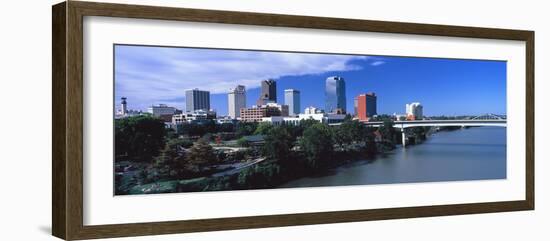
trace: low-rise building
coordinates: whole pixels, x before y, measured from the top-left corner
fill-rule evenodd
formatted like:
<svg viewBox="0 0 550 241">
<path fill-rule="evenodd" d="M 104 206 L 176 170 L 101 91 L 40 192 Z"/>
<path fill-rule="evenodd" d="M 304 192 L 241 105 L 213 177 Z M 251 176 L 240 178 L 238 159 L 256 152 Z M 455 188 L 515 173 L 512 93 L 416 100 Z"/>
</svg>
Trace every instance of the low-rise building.
<svg viewBox="0 0 550 241">
<path fill-rule="evenodd" d="M 403 121 L 407 119 L 407 115 L 405 114 L 400 114 L 394 113 L 393 116 L 394 120 L 399 121 Z"/>
<path fill-rule="evenodd" d="M 240 111 L 240 120 L 244 122 L 259 122 L 263 120 L 261 119 L 265 117 L 278 116 L 288 116 L 289 109 L 287 105 L 281 105 L 274 103 L 269 103 L 259 106 L 254 106 L 250 108 L 242 108 Z"/>
<path fill-rule="evenodd" d="M 164 104 L 160 104 L 158 105 L 153 105 L 149 107 L 148 106 L 147 112 L 151 114 L 156 117 L 159 117 L 165 115 L 173 115 L 176 113 L 176 109 L 175 107 L 171 107 Z"/>
<path fill-rule="evenodd" d="M 230 124 L 234 124 L 238 123 L 238 120 L 234 119 L 229 116 L 225 116 L 227 117 L 218 117 L 216 120 L 217 123 L 220 124 L 226 124 L 226 123 Z"/>
<path fill-rule="evenodd" d="M 215 111 L 195 110 L 196 111 L 177 114 L 172 115 L 172 119 L 171 120 L 172 124 L 178 124 L 187 123 L 192 121 L 203 120 L 212 120 L 216 119 L 216 115 L 217 115 Z"/>
<path fill-rule="evenodd" d="M 185 123 L 187 122 L 186 115 L 187 114 L 176 114 L 172 116 L 172 124 L 176 125 L 179 124 Z"/>
<path fill-rule="evenodd" d="M 324 111 L 315 107 L 311 106 L 304 108 L 304 113 L 307 114 L 319 114 L 324 113 Z"/>
<path fill-rule="evenodd" d="M 268 122 L 274 125 L 279 125 L 283 124 L 292 125 L 298 125 L 301 121 L 308 120 L 314 120 L 326 124 L 331 124 L 343 122 L 346 116 L 347 115 L 341 114 L 332 114 L 319 113 L 315 114 L 300 114 L 296 117 L 290 117 L 276 116 L 266 117 L 262 118 L 262 122 Z"/>
</svg>

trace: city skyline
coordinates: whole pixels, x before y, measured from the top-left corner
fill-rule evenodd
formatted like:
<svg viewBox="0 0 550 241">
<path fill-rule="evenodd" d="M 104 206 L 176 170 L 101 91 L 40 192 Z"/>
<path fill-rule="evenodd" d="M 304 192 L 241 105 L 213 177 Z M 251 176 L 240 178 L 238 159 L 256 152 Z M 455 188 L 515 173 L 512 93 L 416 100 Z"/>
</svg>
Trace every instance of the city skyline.
<svg viewBox="0 0 550 241">
<path fill-rule="evenodd" d="M 325 80 L 331 76 L 342 76 L 345 80 L 345 105 L 348 113 L 353 113 L 354 99 L 357 95 L 368 92 L 375 92 L 378 98 L 377 114 L 405 113 L 405 103 L 420 102 L 426 107 L 425 115 L 472 115 L 486 113 L 506 114 L 506 62 L 485 60 L 465 60 L 379 56 L 370 56 L 294 53 L 230 50 L 155 47 L 116 45 L 115 50 L 115 107 L 122 96 L 128 98 L 128 109 L 136 109 L 145 110 L 147 106 L 165 104 L 185 110 L 185 90 L 196 88 L 210 92 L 210 107 L 218 112 L 220 116 L 228 115 L 228 94 L 230 89 L 238 85 L 246 86 L 246 108 L 255 104 L 260 96 L 262 79 L 238 80 L 240 75 L 246 76 L 250 67 L 244 68 L 246 64 L 255 63 L 256 69 L 250 71 L 259 76 L 265 74 L 266 79 L 274 79 L 277 84 L 276 96 L 284 96 L 284 89 L 294 89 L 301 92 L 301 110 L 310 105 L 321 109 L 325 109 Z M 236 78 L 224 80 L 216 68 L 210 70 L 218 75 L 218 80 L 207 80 L 213 77 L 204 70 L 200 71 L 184 60 L 197 61 L 197 58 L 211 66 L 223 66 L 228 74 L 228 78 Z M 174 66 L 166 61 L 176 61 L 179 72 L 188 74 L 175 79 L 167 77 Z M 150 71 L 148 78 L 157 81 L 146 81 L 135 77 L 144 71 Z M 272 62 L 272 67 L 258 70 Z M 283 99 L 277 99 L 277 103 L 284 104 Z M 243 65 L 242 71 L 233 69 Z M 220 89 L 229 83 L 230 88 Z M 276 74 L 273 69 L 281 72 Z M 193 80 L 184 80 L 188 77 Z"/>
</svg>

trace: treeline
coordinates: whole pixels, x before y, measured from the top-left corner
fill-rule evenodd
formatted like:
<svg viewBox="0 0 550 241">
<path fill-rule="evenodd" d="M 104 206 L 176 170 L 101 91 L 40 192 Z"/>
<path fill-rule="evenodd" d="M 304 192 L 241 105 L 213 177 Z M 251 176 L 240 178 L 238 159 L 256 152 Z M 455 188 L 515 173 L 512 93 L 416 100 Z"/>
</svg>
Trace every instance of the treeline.
<svg viewBox="0 0 550 241">
<path fill-rule="evenodd" d="M 261 155 L 269 159 L 268 160 L 232 175 L 216 177 L 201 178 L 196 180 L 176 182 L 171 191 L 178 192 L 228 190 L 250 189 L 273 188 L 291 180 L 325 171 L 350 161 L 372 158 L 380 151 L 394 148 L 396 137 L 400 134 L 393 129 L 391 121 L 379 128 L 368 128 L 356 121 L 347 120 L 340 125 L 332 127 L 312 120 L 303 122 L 298 125 L 280 125 L 276 126 L 265 123 L 258 124 L 253 134 L 264 135 L 265 144 L 261 148 Z M 379 135 L 379 142 L 375 141 L 377 134 Z"/>
<path fill-rule="evenodd" d="M 115 139 L 116 161 L 122 163 L 128 162 L 139 168 L 131 178 L 117 176 L 117 194 L 127 194 L 135 191 L 149 183 L 171 183 L 170 188 L 150 192 L 171 192 L 217 190 L 246 189 L 274 187 L 290 180 L 330 169 L 349 161 L 372 158 L 377 153 L 393 149 L 400 139 L 400 133 L 394 129 L 391 120 L 386 120 L 383 126 L 376 128 L 369 128 L 357 121 L 347 119 L 338 126 L 331 126 L 312 120 L 303 120 L 297 125 L 273 125 L 264 122 L 260 123 L 219 124 L 207 122 L 200 124 L 190 124 L 177 132 L 165 128 L 162 121 L 150 116 L 139 116 L 115 120 Z M 258 135 L 263 137 L 264 142 L 262 146 L 249 147 L 241 151 L 227 153 L 213 149 L 210 142 L 223 133 L 231 133 L 236 138 L 251 135 Z M 242 170 L 235 174 L 226 176 L 206 177 L 221 170 L 212 167 L 216 165 L 255 159 L 261 157 L 268 158 L 264 162 Z M 200 127 L 201 131 L 192 130 Z"/>
</svg>

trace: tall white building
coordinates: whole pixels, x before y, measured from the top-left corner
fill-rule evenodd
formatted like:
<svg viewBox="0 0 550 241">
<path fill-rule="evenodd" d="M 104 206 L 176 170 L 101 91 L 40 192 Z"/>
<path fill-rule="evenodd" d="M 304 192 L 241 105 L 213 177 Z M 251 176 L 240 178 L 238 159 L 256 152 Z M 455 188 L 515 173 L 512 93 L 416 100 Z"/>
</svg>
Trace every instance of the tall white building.
<svg viewBox="0 0 550 241">
<path fill-rule="evenodd" d="M 300 92 L 299 90 L 291 89 L 287 89 L 284 91 L 285 99 L 285 104 L 289 106 L 289 115 L 296 115 L 300 114 L 300 108 L 301 110 L 300 103 Z"/>
<path fill-rule="evenodd" d="M 228 115 L 233 119 L 240 117 L 240 112 L 241 108 L 245 108 L 246 106 L 246 91 L 245 86 L 241 85 L 239 85 L 235 87 L 237 88 L 230 89 L 229 93 L 228 94 Z"/>
<path fill-rule="evenodd" d="M 406 111 L 407 119 L 410 120 L 421 120 L 423 117 L 423 106 L 418 102 L 412 102 L 414 103 L 406 104 Z"/>
</svg>

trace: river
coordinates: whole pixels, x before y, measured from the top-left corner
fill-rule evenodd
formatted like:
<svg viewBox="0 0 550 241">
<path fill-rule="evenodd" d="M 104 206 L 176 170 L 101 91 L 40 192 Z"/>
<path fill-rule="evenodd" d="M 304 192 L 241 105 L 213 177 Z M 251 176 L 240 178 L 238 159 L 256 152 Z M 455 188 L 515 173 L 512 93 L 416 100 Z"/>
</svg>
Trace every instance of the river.
<svg viewBox="0 0 550 241">
<path fill-rule="evenodd" d="M 447 181 L 497 179 L 506 179 L 506 128 L 498 127 L 475 127 L 450 131 L 441 131 L 429 136 L 427 140 L 420 144 L 408 146 L 404 148 L 400 146 L 396 149 L 386 154 L 381 154 L 373 160 L 368 160 L 357 161 L 326 172 L 326 173 L 311 177 L 306 177 L 291 181 L 280 186 L 280 188 L 332 186 L 349 185 L 380 184 Z"/>
</svg>

